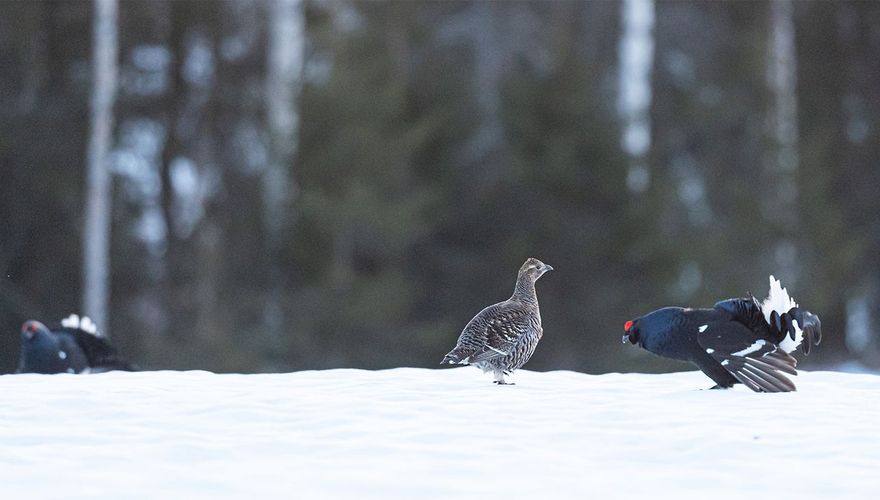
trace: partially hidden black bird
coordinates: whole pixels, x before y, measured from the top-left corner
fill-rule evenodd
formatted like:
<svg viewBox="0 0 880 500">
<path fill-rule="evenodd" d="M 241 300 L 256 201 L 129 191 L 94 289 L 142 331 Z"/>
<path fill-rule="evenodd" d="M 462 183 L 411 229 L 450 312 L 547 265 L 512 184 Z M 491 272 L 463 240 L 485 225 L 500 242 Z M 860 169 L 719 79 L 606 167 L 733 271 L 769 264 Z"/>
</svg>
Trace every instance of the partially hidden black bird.
<svg viewBox="0 0 880 500">
<path fill-rule="evenodd" d="M 87 317 L 81 317 L 74 314 L 62 320 L 60 327 L 49 329 L 40 321 L 31 320 L 24 323 L 21 332 L 21 349 L 18 373 L 40 373 L 44 374 L 65 373 L 82 373 L 115 370 L 135 371 L 135 367 L 120 356 L 115 348 L 98 331 L 95 324 Z"/>
<path fill-rule="evenodd" d="M 441 364 L 468 364 L 476 366 L 485 372 L 494 371 L 494 383 L 501 385 L 509 384 L 504 377 L 524 365 L 532 355 L 543 333 L 539 308 L 535 287 L 535 282 L 545 273 L 554 269 L 535 258 L 528 258 L 519 270 L 514 292 L 510 299 L 487 307 L 477 314 L 465 327 L 458 339 L 456 347 L 443 358 Z"/>
<path fill-rule="evenodd" d="M 774 277 L 770 275 L 770 290 L 768 298 L 761 302 L 753 297 L 729 299 L 716 303 L 712 309 L 693 309 L 677 307 L 665 307 L 628 322 L 624 325 L 623 343 L 630 342 L 660 356 L 693 363 L 717 384 L 713 389 L 728 388 L 739 382 L 756 392 L 781 392 L 796 391 L 796 385 L 784 374 L 797 375 L 795 358 L 790 355 L 799 345 L 805 354 L 809 354 L 811 347 L 821 342 L 821 322 L 817 316 L 801 308 Z"/>
</svg>

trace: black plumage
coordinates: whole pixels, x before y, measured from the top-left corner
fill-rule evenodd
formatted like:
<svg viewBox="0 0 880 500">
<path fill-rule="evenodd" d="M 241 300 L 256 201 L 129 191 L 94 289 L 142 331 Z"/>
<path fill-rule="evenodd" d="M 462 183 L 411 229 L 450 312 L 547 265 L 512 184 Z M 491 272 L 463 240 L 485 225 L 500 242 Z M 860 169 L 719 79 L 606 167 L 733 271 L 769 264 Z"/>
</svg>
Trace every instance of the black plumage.
<svg viewBox="0 0 880 500">
<path fill-rule="evenodd" d="M 441 364 L 472 364 L 485 371 L 493 371 L 496 384 L 507 384 L 504 377 L 525 364 L 532 355 L 543 333 L 539 307 L 535 289 L 535 281 L 553 268 L 534 258 L 528 258 L 519 271 L 514 292 L 510 299 L 485 308 L 466 325 L 459 338 L 456 347 L 443 358 Z"/>
<path fill-rule="evenodd" d="M 666 307 L 625 323 L 623 342 L 628 341 L 660 356 L 693 363 L 717 384 L 714 388 L 727 388 L 737 383 L 742 383 L 756 392 L 784 392 L 796 390 L 795 384 L 785 375 L 796 375 L 796 359 L 790 355 L 799 345 L 805 354 L 821 342 L 821 322 L 817 316 L 799 307 L 777 280 L 770 276 L 771 289 L 768 298 L 759 303 L 754 297 L 728 299 L 717 303 L 710 309 L 692 309 L 677 307 Z"/>
<path fill-rule="evenodd" d="M 119 355 L 117 351 L 105 337 L 101 336 L 89 318 L 72 315 L 61 322 L 60 326 L 50 329 L 40 322 L 32 320 L 24 323 L 21 332 L 21 349 L 18 373 L 76 373 L 118 370 L 134 371 L 135 367 Z"/>
</svg>

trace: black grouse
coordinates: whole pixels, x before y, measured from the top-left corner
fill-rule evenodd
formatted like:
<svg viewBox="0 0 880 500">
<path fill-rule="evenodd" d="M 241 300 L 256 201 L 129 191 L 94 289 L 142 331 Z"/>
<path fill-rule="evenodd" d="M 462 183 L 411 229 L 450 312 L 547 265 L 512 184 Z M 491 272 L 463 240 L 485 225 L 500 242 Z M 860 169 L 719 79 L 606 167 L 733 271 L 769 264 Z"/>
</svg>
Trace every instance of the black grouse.
<svg viewBox="0 0 880 500">
<path fill-rule="evenodd" d="M 132 371 L 136 368 L 121 357 L 107 339 L 99 334 L 95 324 L 87 317 L 80 317 L 74 314 L 61 321 L 61 327 L 50 329 L 38 321 L 30 320 L 23 324 L 21 332 L 21 349 L 18 373 L 40 373 L 44 374 L 96 372 L 114 370 Z"/>
<path fill-rule="evenodd" d="M 494 372 L 494 383 L 506 386 L 505 376 L 524 365 L 534 352 L 543 332 L 538 302 L 535 289 L 535 282 L 546 272 L 554 269 L 535 258 L 528 258 L 519 270 L 514 293 L 510 299 L 487 307 L 479 313 L 466 325 L 459 338 L 456 347 L 443 358 L 441 364 L 471 364 L 483 370 Z"/>
<path fill-rule="evenodd" d="M 817 316 L 799 307 L 775 278 L 771 275 L 769 297 L 760 303 L 753 297 L 728 299 L 717 303 L 712 309 L 689 309 L 677 307 L 665 307 L 624 324 L 623 342 L 628 341 L 660 356 L 693 363 L 716 383 L 714 388 L 728 388 L 737 383 L 742 383 L 756 392 L 784 392 L 796 390 L 795 384 L 784 374 L 796 375 L 796 360 L 790 355 L 799 345 L 805 354 L 809 354 L 811 347 L 821 342 L 821 322 Z"/>
</svg>

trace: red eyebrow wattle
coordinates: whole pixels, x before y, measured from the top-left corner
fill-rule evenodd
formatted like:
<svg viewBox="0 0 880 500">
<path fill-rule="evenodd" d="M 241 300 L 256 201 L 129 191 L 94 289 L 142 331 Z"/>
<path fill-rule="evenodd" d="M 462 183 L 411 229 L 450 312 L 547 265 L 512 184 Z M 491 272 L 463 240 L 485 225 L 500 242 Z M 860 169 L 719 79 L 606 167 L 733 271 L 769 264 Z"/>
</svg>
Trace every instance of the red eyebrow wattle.
<svg viewBox="0 0 880 500">
<path fill-rule="evenodd" d="M 625 323 L 624 328 L 625 331 L 628 332 L 632 326 L 633 322 L 634 321 L 630 320 Z"/>
</svg>

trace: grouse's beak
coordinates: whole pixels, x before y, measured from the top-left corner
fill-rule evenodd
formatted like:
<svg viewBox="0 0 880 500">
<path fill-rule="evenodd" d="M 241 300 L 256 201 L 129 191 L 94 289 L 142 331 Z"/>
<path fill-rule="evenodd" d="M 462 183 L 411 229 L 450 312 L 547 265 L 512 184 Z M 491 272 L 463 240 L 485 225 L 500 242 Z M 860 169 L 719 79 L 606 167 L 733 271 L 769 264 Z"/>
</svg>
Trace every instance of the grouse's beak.
<svg viewBox="0 0 880 500">
<path fill-rule="evenodd" d="M 640 338 L 637 332 L 628 332 L 623 335 L 622 340 L 622 344 L 628 342 L 634 345 L 639 344 Z"/>
<path fill-rule="evenodd" d="M 554 269 L 552 266 L 544 264 L 544 271 L 545 273 L 549 271 L 553 271 Z"/>
</svg>

